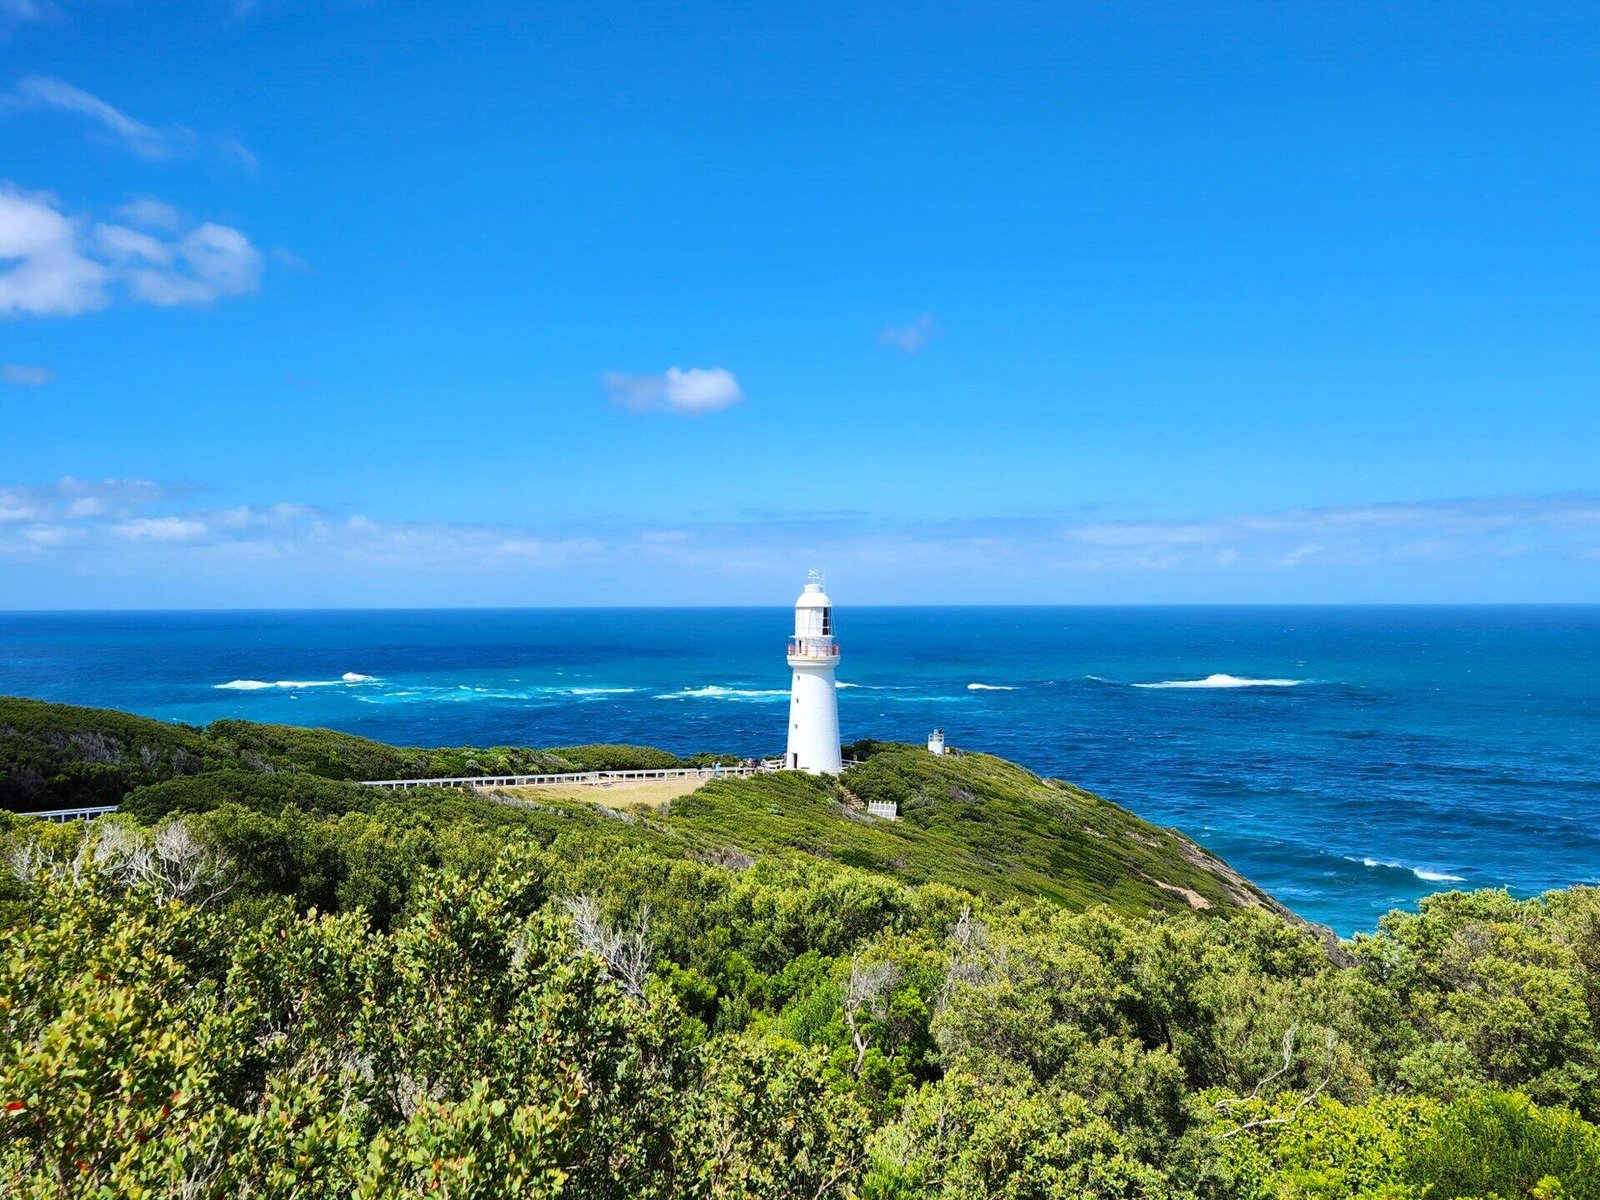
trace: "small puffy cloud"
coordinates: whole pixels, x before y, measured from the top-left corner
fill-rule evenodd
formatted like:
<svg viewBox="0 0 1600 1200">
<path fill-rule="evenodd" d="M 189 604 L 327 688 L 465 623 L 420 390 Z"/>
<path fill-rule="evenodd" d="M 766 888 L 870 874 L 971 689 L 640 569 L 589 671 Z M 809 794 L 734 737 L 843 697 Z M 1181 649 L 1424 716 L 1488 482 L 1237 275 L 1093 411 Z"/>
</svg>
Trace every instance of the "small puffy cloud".
<svg viewBox="0 0 1600 1200">
<path fill-rule="evenodd" d="M 129 292 L 137 299 L 160 306 L 207 303 L 219 297 L 253 292 L 259 284 L 262 256 L 242 233 L 229 227 L 206 222 L 174 242 L 162 242 L 124 227 L 100 226 L 96 231 L 111 258 L 123 266 Z"/>
<path fill-rule="evenodd" d="M 52 382 L 56 373 L 50 368 L 42 366 L 15 364 L 0 364 L 0 383 L 13 386 L 26 387 L 40 387 Z"/>
<path fill-rule="evenodd" d="M 109 301 L 107 268 L 84 253 L 79 224 L 59 211 L 53 196 L 27 192 L 0 182 L 0 317 L 34 315 L 73 315 L 105 306 Z"/>
<path fill-rule="evenodd" d="M 743 400 L 744 396 L 733 373 L 721 367 L 681 369 L 673 365 L 660 375 L 633 375 L 611 372 L 602 375 L 602 382 L 614 403 L 634 411 L 665 411 L 682 415 L 699 416 L 724 409 Z"/>
<path fill-rule="evenodd" d="M 205 304 L 217 298 L 253 292 L 259 284 L 263 257 L 243 233 L 230 227 L 207 222 L 183 232 L 181 216 L 167 204 L 147 198 L 121 207 L 117 213 L 131 224 L 100 223 L 90 227 L 63 212 L 56 198 L 0 183 L 0 317 L 70 316 L 107 306 L 119 292 L 130 299 L 158 305 Z"/>
<path fill-rule="evenodd" d="M 907 323 L 890 323 L 881 330 L 878 338 L 879 344 L 910 354 L 919 351 L 937 332 L 933 316 L 924 314 Z"/>
</svg>

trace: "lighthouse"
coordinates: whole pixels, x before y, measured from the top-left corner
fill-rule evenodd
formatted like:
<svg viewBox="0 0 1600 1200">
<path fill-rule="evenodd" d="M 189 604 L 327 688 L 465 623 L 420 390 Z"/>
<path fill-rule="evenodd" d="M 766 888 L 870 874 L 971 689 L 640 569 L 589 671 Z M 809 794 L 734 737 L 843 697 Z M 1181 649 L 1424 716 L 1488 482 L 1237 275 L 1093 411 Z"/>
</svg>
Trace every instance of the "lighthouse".
<svg viewBox="0 0 1600 1200">
<path fill-rule="evenodd" d="M 835 675 L 840 650 L 835 640 L 832 604 L 816 571 L 812 572 L 795 606 L 794 634 L 788 646 L 787 660 L 793 675 L 785 767 L 814 774 L 838 774 L 842 768 Z"/>
</svg>

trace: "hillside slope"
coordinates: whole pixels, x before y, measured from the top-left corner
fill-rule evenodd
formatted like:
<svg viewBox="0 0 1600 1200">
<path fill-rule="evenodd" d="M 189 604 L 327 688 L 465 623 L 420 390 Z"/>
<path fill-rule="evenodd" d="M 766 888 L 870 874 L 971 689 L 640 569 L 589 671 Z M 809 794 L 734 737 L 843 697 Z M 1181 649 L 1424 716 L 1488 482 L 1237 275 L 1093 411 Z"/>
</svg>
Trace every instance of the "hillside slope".
<svg viewBox="0 0 1600 1200">
<path fill-rule="evenodd" d="M 546 846 L 580 834 L 588 850 L 598 842 L 717 861 L 800 855 L 840 863 L 913 884 L 939 882 L 997 900 L 1038 897 L 1075 910 L 1100 902 L 1126 912 L 1264 907 L 1288 917 L 1287 910 L 1193 842 L 1096 796 L 987 754 L 936 757 L 911 746 L 863 742 L 852 748 L 859 761 L 837 780 L 784 773 L 717 780 L 661 810 L 616 813 L 580 800 L 506 801 L 441 789 L 394 794 L 355 786 L 350 780 L 673 765 L 686 761 L 664 751 L 624 746 L 423 750 L 397 747 L 330 731 L 223 721 L 204 728 L 171 725 L 114 711 L 0 699 L 0 806 L 15 811 L 93 804 L 116 804 L 137 820 L 233 806 L 269 815 L 290 809 L 329 816 L 350 812 L 385 814 L 395 829 L 447 819 L 495 836 L 527 836 Z M 869 800 L 896 803 L 902 819 L 892 822 L 865 814 Z"/>
</svg>

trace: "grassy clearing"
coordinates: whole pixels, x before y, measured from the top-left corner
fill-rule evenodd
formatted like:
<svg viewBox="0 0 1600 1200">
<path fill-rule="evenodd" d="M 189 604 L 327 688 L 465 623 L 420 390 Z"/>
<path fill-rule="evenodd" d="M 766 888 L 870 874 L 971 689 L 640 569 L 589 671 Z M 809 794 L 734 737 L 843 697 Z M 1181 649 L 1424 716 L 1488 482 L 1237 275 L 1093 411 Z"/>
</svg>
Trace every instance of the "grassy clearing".
<svg viewBox="0 0 1600 1200">
<path fill-rule="evenodd" d="M 683 777 L 679 778 L 617 781 L 598 784 L 537 785 L 495 788 L 495 792 L 530 800 L 562 799 L 601 804 L 611 808 L 625 809 L 641 804 L 660 809 L 680 798 L 695 792 L 710 781 L 706 778 Z"/>
</svg>

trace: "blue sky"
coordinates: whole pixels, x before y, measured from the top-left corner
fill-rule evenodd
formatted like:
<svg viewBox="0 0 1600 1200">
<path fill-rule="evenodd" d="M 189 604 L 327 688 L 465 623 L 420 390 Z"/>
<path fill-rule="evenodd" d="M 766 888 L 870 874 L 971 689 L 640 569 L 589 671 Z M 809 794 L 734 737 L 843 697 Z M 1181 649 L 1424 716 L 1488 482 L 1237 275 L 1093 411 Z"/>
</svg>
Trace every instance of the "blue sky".
<svg viewBox="0 0 1600 1200">
<path fill-rule="evenodd" d="M 720 5 L 0 0 L 0 607 L 783 603 L 809 566 L 825 565 L 840 602 L 1600 601 L 1600 10 L 1577 4 Z"/>
</svg>

